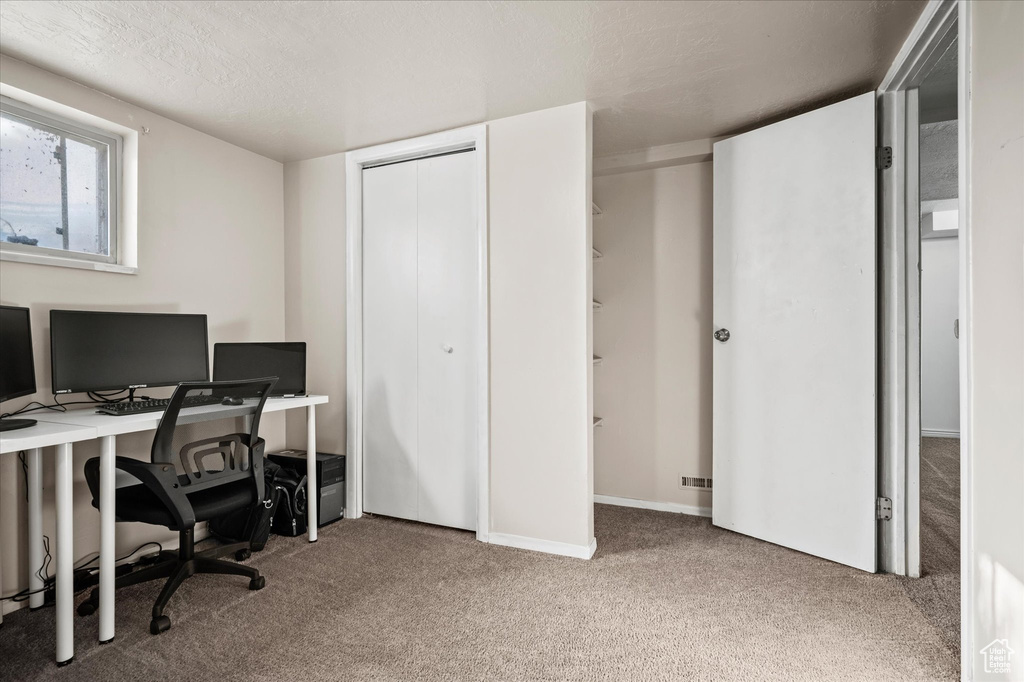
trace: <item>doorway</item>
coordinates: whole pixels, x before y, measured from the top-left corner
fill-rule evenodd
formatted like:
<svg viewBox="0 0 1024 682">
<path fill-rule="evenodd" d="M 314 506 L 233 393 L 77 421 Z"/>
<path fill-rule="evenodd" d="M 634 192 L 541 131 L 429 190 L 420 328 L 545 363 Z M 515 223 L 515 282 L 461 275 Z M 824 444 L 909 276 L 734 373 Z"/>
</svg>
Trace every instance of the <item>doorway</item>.
<svg viewBox="0 0 1024 682">
<path fill-rule="evenodd" d="M 960 445 L 963 386 L 970 379 L 963 362 L 967 340 L 958 337 L 967 310 L 963 290 L 967 269 L 964 194 L 965 60 L 959 35 L 964 14 L 961 3 L 951 0 L 933 4 L 908 39 L 878 91 L 880 152 L 887 160 L 880 175 L 881 355 L 880 396 L 881 451 L 879 485 L 883 497 L 891 500 L 892 518 L 881 526 L 880 565 L 883 570 L 909 578 L 900 581 L 904 590 L 940 635 L 948 649 L 956 655 L 969 649 L 962 632 L 961 574 L 964 570 L 961 538 L 969 506 L 962 474 L 968 453 Z"/>
<path fill-rule="evenodd" d="M 348 497 L 354 519 L 366 511 L 389 513 L 366 507 L 366 486 L 376 476 L 394 476 L 396 463 L 405 466 L 404 480 L 415 488 L 417 505 L 391 515 L 475 530 L 477 539 L 486 542 L 489 535 L 489 369 L 487 233 L 487 163 L 486 126 L 477 125 L 346 153 L 346 237 L 347 405 Z M 406 282 L 406 290 L 400 296 L 410 320 L 433 321 L 414 330 L 389 330 L 391 293 L 381 288 L 389 282 Z M 392 344 L 403 341 L 404 372 L 396 378 L 387 359 L 373 357 L 384 345 L 381 338 Z M 464 265 L 456 277 L 439 262 L 437 247 L 455 239 Z M 387 216 L 403 202 L 366 198 L 375 188 L 394 198 L 404 190 L 409 213 L 396 222 Z M 378 461 L 378 469 L 368 472 L 363 459 L 382 444 L 402 456 Z M 400 276 L 381 277 L 383 270 L 396 274 L 390 262 L 400 241 L 410 255 Z M 448 216 L 449 197 L 441 187 L 460 187 L 458 206 L 473 206 L 465 215 Z M 451 388 L 442 398 L 420 400 L 419 384 Z M 409 409 L 398 417 L 387 403 L 403 395 Z M 457 462 L 449 461 L 454 449 L 439 445 L 454 434 L 459 443 Z M 367 239 L 370 228 L 399 239 Z M 407 183 L 396 182 L 395 173 L 409 175 Z M 459 336 L 455 341 L 441 337 L 443 331 Z M 371 202 L 381 214 L 375 217 L 368 213 Z M 458 325 L 449 320 L 451 311 L 458 311 Z M 420 468 L 420 451 L 430 455 Z M 451 226 L 458 225 L 459 234 L 449 234 Z M 405 428 L 404 450 L 399 427 Z M 419 256 L 434 253 L 426 262 Z"/>
<path fill-rule="evenodd" d="M 927 72 L 917 91 L 920 202 L 920 472 L 920 579 L 905 583 L 909 595 L 936 627 L 949 648 L 960 653 L 960 486 L 959 281 L 958 94 L 957 90 L 958 44 L 955 38 Z"/>
</svg>

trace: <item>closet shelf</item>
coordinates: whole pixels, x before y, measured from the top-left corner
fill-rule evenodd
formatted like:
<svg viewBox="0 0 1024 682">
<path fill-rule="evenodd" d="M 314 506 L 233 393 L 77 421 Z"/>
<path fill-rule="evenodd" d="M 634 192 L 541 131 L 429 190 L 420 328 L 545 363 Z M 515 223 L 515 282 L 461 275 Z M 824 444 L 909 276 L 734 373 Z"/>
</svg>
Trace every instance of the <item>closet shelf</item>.
<svg viewBox="0 0 1024 682">
<path fill-rule="evenodd" d="M 596 367 L 596 365 L 601 365 L 603 361 L 603 358 L 599 356 L 594 355 L 593 358 L 593 363 Z"/>
<path fill-rule="evenodd" d="M 594 311 L 598 311 L 602 309 L 603 308 L 603 304 L 597 300 L 593 300 L 592 303 Z"/>
<path fill-rule="evenodd" d="M 599 260 L 603 258 L 603 254 L 595 248 L 592 248 L 592 254 L 593 260 Z"/>
<path fill-rule="evenodd" d="M 593 426 L 595 427 L 599 427 L 603 425 L 603 418 L 595 416 L 593 420 Z"/>
</svg>

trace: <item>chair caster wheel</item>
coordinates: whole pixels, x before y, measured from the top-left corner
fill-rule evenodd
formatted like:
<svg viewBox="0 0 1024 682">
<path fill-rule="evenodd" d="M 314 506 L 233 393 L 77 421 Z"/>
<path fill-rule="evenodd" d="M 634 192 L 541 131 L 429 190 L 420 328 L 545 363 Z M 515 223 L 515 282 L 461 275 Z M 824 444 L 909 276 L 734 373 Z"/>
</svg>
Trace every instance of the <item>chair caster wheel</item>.
<svg viewBox="0 0 1024 682">
<path fill-rule="evenodd" d="M 86 600 L 77 607 L 77 614 L 81 617 L 85 617 L 89 616 L 93 614 L 97 611 L 97 606 L 91 600 Z"/>
<path fill-rule="evenodd" d="M 250 549 L 241 549 L 243 550 L 238 550 L 235 554 L 236 561 L 241 562 L 248 560 L 251 557 L 252 553 Z"/>
<path fill-rule="evenodd" d="M 150 631 L 152 635 L 157 635 L 170 629 L 171 623 L 169 617 L 161 615 L 153 618 L 150 625 Z"/>
<path fill-rule="evenodd" d="M 251 579 L 249 586 L 250 590 L 254 591 L 263 589 L 265 586 L 265 577 L 261 576 Z"/>
</svg>

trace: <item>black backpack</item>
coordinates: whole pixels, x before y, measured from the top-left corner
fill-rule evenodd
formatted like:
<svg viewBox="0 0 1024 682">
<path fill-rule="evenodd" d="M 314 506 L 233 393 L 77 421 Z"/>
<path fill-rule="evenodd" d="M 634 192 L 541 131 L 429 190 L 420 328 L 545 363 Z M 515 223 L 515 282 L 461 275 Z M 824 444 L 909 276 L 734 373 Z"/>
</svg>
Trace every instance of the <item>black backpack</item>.
<svg viewBox="0 0 1024 682">
<path fill-rule="evenodd" d="M 298 471 L 286 467 L 281 469 L 274 484 L 280 496 L 276 505 L 270 529 L 276 534 L 284 536 L 293 537 L 304 534 L 307 530 L 306 511 L 306 475 Z"/>
<path fill-rule="evenodd" d="M 253 551 L 261 551 L 268 540 L 273 519 L 281 498 L 281 490 L 278 480 L 282 472 L 281 467 L 268 460 L 264 460 L 265 499 L 247 508 L 237 510 L 210 520 L 208 524 L 210 532 L 219 538 L 230 543 L 249 542 Z"/>
</svg>

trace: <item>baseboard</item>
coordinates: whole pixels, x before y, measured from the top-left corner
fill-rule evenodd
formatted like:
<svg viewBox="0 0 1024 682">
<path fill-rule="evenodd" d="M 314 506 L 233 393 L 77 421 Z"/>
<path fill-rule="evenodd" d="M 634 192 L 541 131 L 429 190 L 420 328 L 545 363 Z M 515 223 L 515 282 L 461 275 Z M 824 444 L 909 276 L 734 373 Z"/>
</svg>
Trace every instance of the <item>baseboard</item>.
<svg viewBox="0 0 1024 682">
<path fill-rule="evenodd" d="M 667 502 L 658 502 L 594 494 L 594 502 L 597 503 L 668 512 L 677 513 L 708 518 L 712 517 L 712 509 L 708 507 L 703 507 Z"/>
<path fill-rule="evenodd" d="M 590 559 L 596 551 L 597 545 L 596 538 L 592 539 L 588 546 L 583 546 L 554 541 L 508 534 L 489 532 L 488 537 L 488 543 L 497 545 L 541 552 L 562 556 L 583 559 Z"/>
<path fill-rule="evenodd" d="M 959 430 L 955 431 L 938 430 L 930 429 L 921 429 L 921 436 L 927 438 L 929 437 L 934 438 L 945 438 L 958 439 L 960 438 L 960 434 Z"/>
</svg>

